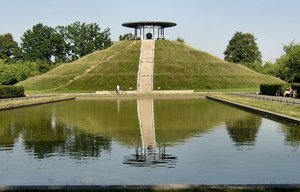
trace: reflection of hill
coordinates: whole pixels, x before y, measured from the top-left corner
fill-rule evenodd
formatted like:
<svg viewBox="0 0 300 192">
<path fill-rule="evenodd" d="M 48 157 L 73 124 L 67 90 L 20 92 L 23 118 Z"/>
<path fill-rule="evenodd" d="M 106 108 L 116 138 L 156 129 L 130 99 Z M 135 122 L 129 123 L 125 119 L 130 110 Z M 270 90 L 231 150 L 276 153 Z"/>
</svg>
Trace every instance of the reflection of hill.
<svg viewBox="0 0 300 192">
<path fill-rule="evenodd" d="M 69 153 L 73 156 L 98 156 L 102 150 L 110 150 L 110 143 L 112 138 L 126 145 L 136 145 L 141 143 L 141 138 L 137 110 L 137 100 L 95 100 L 79 100 L 39 106 L 9 111 L 0 113 L 0 118 L 1 122 L 0 129 L 0 147 L 4 146 L 14 145 L 15 141 L 21 134 L 27 149 L 42 158 L 46 155 L 54 152 L 61 153 Z M 237 122 L 248 117 L 249 113 L 221 104 L 203 99 L 178 99 L 176 100 L 154 100 L 155 133 L 157 145 L 163 144 L 164 146 L 169 145 L 183 141 L 189 138 L 206 132 L 217 126 L 226 122 Z"/>
<path fill-rule="evenodd" d="M 244 117 L 248 115 L 247 113 L 225 105 L 203 99 L 192 99 L 188 100 L 180 99 L 178 100 L 154 100 L 155 133 L 157 142 L 169 143 L 178 142 L 187 139 L 195 134 L 203 133 L 222 123 L 226 120 L 233 121 Z M 64 103 L 56 109 L 60 112 L 64 122 L 68 122 L 81 129 L 88 133 L 105 135 L 107 137 L 114 138 L 123 143 L 129 145 L 141 143 L 137 111 L 137 105 L 136 100 L 78 100 L 74 106 L 72 102 Z"/>
<path fill-rule="evenodd" d="M 199 134 L 204 133 L 227 120 L 232 121 L 242 118 L 248 114 L 248 113 L 238 110 L 234 108 L 211 101 L 203 99 L 199 99 L 195 100 L 159 100 L 155 102 L 155 119 L 157 140 L 161 142 L 170 142 L 174 140 L 180 141 L 186 139 L 195 134 Z"/>
<path fill-rule="evenodd" d="M 58 116 L 66 123 L 72 123 L 76 127 L 82 130 L 87 133 L 98 135 L 103 135 L 110 138 L 117 138 L 121 142 L 128 144 L 140 143 L 140 135 L 136 100 L 78 100 L 80 101 L 66 102 L 60 104 L 62 105 L 58 105 L 56 109 L 59 114 Z"/>
<path fill-rule="evenodd" d="M 0 114 L 0 119 L 2 123 L 0 125 L 0 148 L 13 147 L 16 139 L 21 135 L 26 150 L 39 158 L 43 158 L 53 153 L 66 154 L 66 153 L 75 158 L 100 156 L 101 150 L 110 150 L 111 141 L 102 137 L 81 133 L 69 125 L 56 120 L 55 108 L 48 107 L 52 105 L 43 105 L 41 106 L 33 107 L 2 112 Z"/>
<path fill-rule="evenodd" d="M 282 129 L 285 135 L 286 135 L 285 142 L 286 144 L 291 146 L 294 147 L 298 147 L 300 144 L 300 130 L 299 126 L 294 125 L 294 126 L 289 124 L 288 126 L 284 125 L 283 125 Z"/>
<path fill-rule="evenodd" d="M 256 136 L 261 125 L 262 121 L 261 117 L 250 114 L 249 115 L 237 120 L 230 121 L 226 121 L 226 125 L 227 127 L 228 133 L 234 142 L 239 146 L 245 145 L 249 146 L 253 146 L 255 142 Z"/>
</svg>

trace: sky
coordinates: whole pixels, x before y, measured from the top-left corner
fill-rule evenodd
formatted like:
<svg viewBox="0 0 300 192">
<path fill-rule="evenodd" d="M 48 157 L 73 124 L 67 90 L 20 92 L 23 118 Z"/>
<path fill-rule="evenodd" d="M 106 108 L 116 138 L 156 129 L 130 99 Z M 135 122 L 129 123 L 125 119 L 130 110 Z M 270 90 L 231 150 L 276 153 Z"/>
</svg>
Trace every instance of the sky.
<svg viewBox="0 0 300 192">
<path fill-rule="evenodd" d="M 33 25 L 40 23 L 48 26 L 55 27 L 59 25 L 68 25 L 77 21 L 88 23 L 97 23 L 102 29 L 107 28 L 111 28 L 111 37 L 113 41 L 117 41 L 120 34 L 133 33 L 133 29 L 122 27 L 121 24 L 126 22 L 143 21 L 166 21 L 178 23 L 176 27 L 166 29 L 165 32 L 167 38 L 174 40 L 180 37 L 184 39 L 187 44 L 202 51 L 212 54 L 220 58 L 225 58 L 223 53 L 234 33 L 238 31 L 253 34 L 263 57 L 263 61 L 274 61 L 283 54 L 283 46 L 293 41 L 300 43 L 300 0 L 146 0 L 34 0 L 2 0 L 0 10 L 0 34 L 11 33 L 17 42 L 21 41 L 21 37 L 26 30 L 31 29 Z"/>
</svg>

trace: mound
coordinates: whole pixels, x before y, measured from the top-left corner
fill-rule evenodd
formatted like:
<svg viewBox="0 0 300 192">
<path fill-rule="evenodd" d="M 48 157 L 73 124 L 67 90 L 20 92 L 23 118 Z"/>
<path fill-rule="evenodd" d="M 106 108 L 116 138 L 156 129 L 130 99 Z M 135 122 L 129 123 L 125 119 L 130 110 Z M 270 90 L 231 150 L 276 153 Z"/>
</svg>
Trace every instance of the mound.
<svg viewBox="0 0 300 192">
<path fill-rule="evenodd" d="M 239 64 L 230 63 L 213 56 L 209 54 L 195 49 L 178 42 L 164 41 L 156 41 L 155 50 L 154 83 L 154 88 L 167 89 L 217 89 L 238 88 L 257 87 L 262 83 L 282 83 L 282 81 L 270 76 L 261 74 Z"/>
<path fill-rule="evenodd" d="M 65 63 L 42 75 L 33 77 L 19 83 L 18 85 L 24 86 L 26 90 L 54 91 L 76 91 L 89 92 L 97 90 L 113 90 L 117 84 L 121 84 L 123 88 L 127 89 L 131 87 L 136 90 L 137 75 L 138 69 L 139 51 L 141 46 L 140 42 L 128 41 L 123 41 L 117 43 L 105 50 L 101 51 L 97 51 L 71 63 Z"/>
<path fill-rule="evenodd" d="M 248 68 L 238 64 L 229 63 L 204 52 L 197 50 L 178 42 L 158 40 L 155 44 L 154 84 L 154 89 L 215 89 L 238 88 L 257 87 L 262 83 L 281 83 L 283 82 L 273 77 L 261 74 L 253 71 Z M 23 86 L 28 90 L 51 91 L 84 92 L 90 92 L 104 90 L 114 90 L 116 85 L 120 84 L 122 89 L 136 89 L 138 68 L 141 41 L 122 41 L 115 44 L 109 48 L 102 51 L 97 51 L 74 62 L 61 65 L 43 75 L 33 77 L 17 84 Z"/>
</svg>

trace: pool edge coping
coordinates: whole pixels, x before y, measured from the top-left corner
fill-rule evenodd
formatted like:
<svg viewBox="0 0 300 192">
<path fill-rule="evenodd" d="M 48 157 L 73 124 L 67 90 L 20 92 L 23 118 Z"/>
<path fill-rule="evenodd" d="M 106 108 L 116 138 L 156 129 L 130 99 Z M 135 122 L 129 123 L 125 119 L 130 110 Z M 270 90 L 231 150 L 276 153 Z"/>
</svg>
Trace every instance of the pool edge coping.
<svg viewBox="0 0 300 192">
<path fill-rule="evenodd" d="M 268 189 L 266 190 L 279 189 L 287 190 L 296 189 L 300 189 L 300 184 L 206 184 L 159 184 L 157 185 L 4 185 L 0 186 L 0 191 L 29 191 L 33 190 L 36 191 L 40 190 L 65 191 L 74 190 L 78 191 L 85 190 L 101 190 L 107 191 L 109 190 L 118 191 L 135 190 L 133 191 L 142 190 L 150 191 L 159 190 L 174 190 L 178 191 L 183 190 L 257 190 Z"/>
<path fill-rule="evenodd" d="M 273 112 L 266 110 L 253 107 L 247 105 L 241 104 L 223 99 L 211 96 L 206 96 L 206 98 L 211 100 L 219 102 L 225 104 L 235 107 L 252 112 L 258 113 L 262 115 L 264 115 L 268 117 L 277 119 L 285 121 L 291 123 L 295 124 L 300 125 L 300 119 L 295 117 L 293 117 L 286 115 Z"/>
<path fill-rule="evenodd" d="M 58 102 L 71 100 L 75 100 L 77 98 L 73 96 L 72 97 L 62 98 L 53 99 L 53 98 L 51 99 L 50 97 L 50 100 L 42 101 L 33 102 L 33 103 L 13 105 L 13 106 L 0 107 L 0 111 L 4 111 L 14 109 L 26 107 L 29 107 L 39 105 L 53 103 Z M 1 192 L 1 188 L 0 190 Z"/>
</svg>

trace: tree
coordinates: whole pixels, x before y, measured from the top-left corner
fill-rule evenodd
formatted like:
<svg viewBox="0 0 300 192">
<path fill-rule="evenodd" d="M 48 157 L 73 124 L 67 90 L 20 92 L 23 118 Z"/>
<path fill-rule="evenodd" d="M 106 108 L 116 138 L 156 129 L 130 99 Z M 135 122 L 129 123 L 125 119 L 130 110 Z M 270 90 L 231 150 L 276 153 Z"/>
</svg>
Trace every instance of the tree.
<svg viewBox="0 0 300 192">
<path fill-rule="evenodd" d="M 256 40 L 253 34 L 248 33 L 236 32 L 230 41 L 225 51 L 224 52 L 225 58 L 223 58 L 227 61 L 236 63 L 249 64 L 254 64 L 261 63 L 261 52 L 260 52 L 256 42 L 255 43 Z"/>
<path fill-rule="evenodd" d="M 286 53 L 286 54 L 282 56 L 283 64 L 287 69 L 287 80 L 291 82 L 294 82 L 297 78 L 297 82 L 299 80 L 300 76 L 300 44 L 296 44 L 293 42 L 288 45 L 284 45 L 284 47 L 283 48 Z"/>
<path fill-rule="evenodd" d="M 22 43 L 21 42 L 22 49 L 24 53 L 24 59 L 30 61 L 34 61 L 39 60 L 48 62 L 52 62 L 65 61 L 66 59 L 67 46 L 62 36 L 58 33 L 57 33 L 55 29 L 51 27 L 45 26 L 40 23 L 33 26 L 31 30 L 27 30 L 23 35 L 23 37 L 21 37 Z"/>
<path fill-rule="evenodd" d="M 185 44 L 185 40 L 183 38 L 179 37 L 177 37 L 176 41 L 181 43 Z"/>
<path fill-rule="evenodd" d="M 13 37 L 10 33 L 6 33 L 8 34 L 0 35 L 0 59 L 7 60 L 5 61 L 15 58 L 19 58 L 21 53 L 17 43 L 18 42 L 14 41 Z"/>
<path fill-rule="evenodd" d="M 120 35 L 119 38 L 120 41 L 127 40 L 134 40 L 134 37 L 132 33 L 126 33 L 128 34 Z"/>
<path fill-rule="evenodd" d="M 58 26 L 57 29 L 64 38 L 64 40 L 69 48 L 68 57 L 72 60 L 74 60 L 93 52 L 97 50 L 101 50 L 106 48 L 112 45 L 112 42 L 110 38 L 110 29 L 108 28 L 104 29 L 101 33 L 101 29 L 98 24 L 94 23 L 89 24 L 77 22 L 74 23 L 69 25 L 65 27 L 66 26 Z"/>
</svg>

